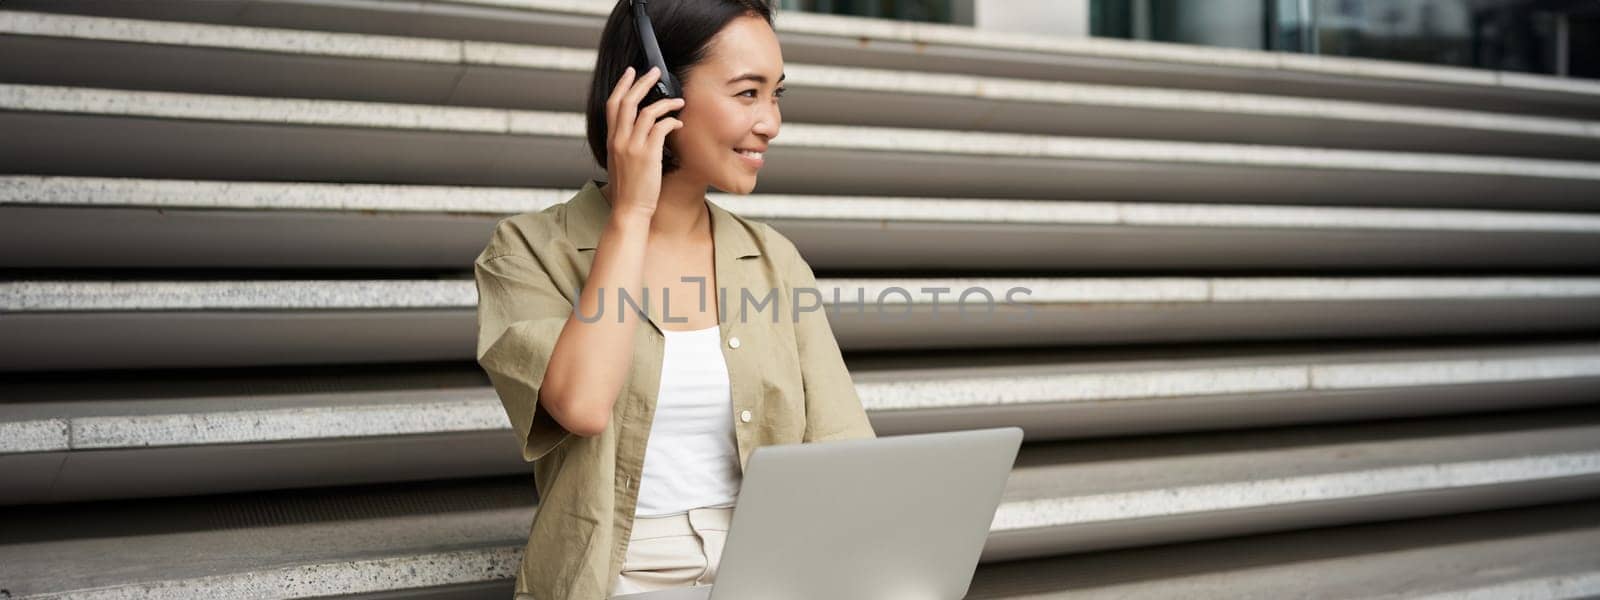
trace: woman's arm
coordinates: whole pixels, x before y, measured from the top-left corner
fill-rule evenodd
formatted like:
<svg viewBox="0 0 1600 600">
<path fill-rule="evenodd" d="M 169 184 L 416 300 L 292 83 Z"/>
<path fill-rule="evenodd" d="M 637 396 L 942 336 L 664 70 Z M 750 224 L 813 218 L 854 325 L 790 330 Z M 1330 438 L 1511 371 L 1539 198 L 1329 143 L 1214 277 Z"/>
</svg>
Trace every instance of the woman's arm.
<svg viewBox="0 0 1600 600">
<path fill-rule="evenodd" d="M 642 298 L 642 269 L 651 218 L 650 214 L 614 211 L 600 239 L 591 271 L 580 296 L 577 309 L 564 325 L 550 357 L 539 401 L 562 426 L 580 436 L 598 435 L 608 427 L 613 408 L 631 367 L 635 332 L 641 316 L 631 310 L 623 310 L 617 299 L 624 290 L 632 298 Z M 598 315 L 602 317 L 586 323 L 578 315 Z M 611 304 L 614 308 L 604 313 L 604 304 Z"/>
<path fill-rule="evenodd" d="M 663 150 L 667 134 L 683 126 L 676 118 L 661 118 L 668 111 L 682 106 L 682 98 L 661 99 L 640 110 L 638 105 L 660 74 L 655 69 L 636 79 L 630 67 L 614 86 L 607 100 L 607 185 L 601 190 L 610 206 L 610 217 L 602 232 L 590 270 L 572 315 L 565 322 L 549 356 L 536 402 L 565 429 L 583 437 L 603 434 L 610 422 L 613 408 L 631 369 L 635 335 L 641 316 L 620 306 L 610 314 L 602 312 L 609 299 L 613 304 L 624 293 L 635 299 L 644 298 L 642 272 L 649 231 L 660 193 Z M 599 315 L 590 323 L 579 315 Z"/>
<path fill-rule="evenodd" d="M 482 254 L 473 267 L 478 293 L 478 363 L 488 375 L 507 412 L 511 423 L 522 439 L 524 460 L 532 461 L 544 456 L 573 434 L 589 436 L 603 432 L 608 425 L 611 407 L 621 390 L 631 360 L 636 314 L 606 314 L 591 324 L 580 321 L 578 315 L 595 315 L 600 308 L 598 289 L 609 288 L 607 296 L 614 299 L 619 281 L 637 281 L 639 271 L 648 221 L 641 225 L 620 214 L 602 236 L 586 287 L 580 297 L 583 312 L 576 312 L 572 301 L 553 280 L 539 253 Z M 507 248 L 526 243 L 527 233 L 516 230 L 507 219 L 497 226 L 489 249 Z"/>
<path fill-rule="evenodd" d="M 641 317 L 637 313 L 622 311 L 620 302 L 614 314 L 599 313 L 608 299 L 613 303 L 624 293 L 635 299 L 644 298 L 642 282 L 643 258 L 661 187 L 663 151 L 667 134 L 683 126 L 677 118 L 663 117 L 667 111 L 683 107 L 681 98 L 663 98 L 642 109 L 637 107 L 661 73 L 655 67 L 636 79 L 631 66 L 615 84 L 607 100 L 607 186 L 602 189 L 611 208 L 576 314 L 565 324 L 551 359 L 540 401 L 569 430 L 584 436 L 599 435 L 608 427 L 613 407 L 631 367 L 635 331 Z M 591 323 L 578 319 L 578 315 L 601 315 Z"/>
</svg>

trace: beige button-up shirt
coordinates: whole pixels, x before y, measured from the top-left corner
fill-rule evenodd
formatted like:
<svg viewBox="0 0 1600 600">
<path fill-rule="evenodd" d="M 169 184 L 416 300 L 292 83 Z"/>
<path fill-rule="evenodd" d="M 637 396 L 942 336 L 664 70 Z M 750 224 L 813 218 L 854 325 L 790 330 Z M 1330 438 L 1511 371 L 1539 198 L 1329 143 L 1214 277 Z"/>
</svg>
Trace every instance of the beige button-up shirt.
<svg viewBox="0 0 1600 600">
<path fill-rule="evenodd" d="M 569 433 L 536 404 L 550 354 L 588 274 L 611 209 L 596 181 L 590 179 L 572 199 L 538 212 L 528 212 L 501 220 L 474 265 L 479 299 L 477 361 L 487 373 L 522 443 L 523 460 L 533 461 L 540 501 L 516 580 L 516 592 L 541 600 L 582 600 L 606 598 L 621 568 L 633 522 L 639 481 L 653 418 L 663 356 L 662 303 L 655 293 L 636 331 L 631 372 L 615 402 L 611 422 L 602 434 L 586 438 Z M 716 288 L 722 346 L 730 378 L 735 432 L 741 470 L 757 446 L 875 436 L 822 308 L 808 311 L 831 293 L 796 295 L 795 289 L 818 291 L 813 272 L 790 240 L 766 224 L 742 218 L 707 200 L 712 218 Z M 617 305 L 614 290 L 608 290 L 603 318 L 616 318 Z"/>
</svg>

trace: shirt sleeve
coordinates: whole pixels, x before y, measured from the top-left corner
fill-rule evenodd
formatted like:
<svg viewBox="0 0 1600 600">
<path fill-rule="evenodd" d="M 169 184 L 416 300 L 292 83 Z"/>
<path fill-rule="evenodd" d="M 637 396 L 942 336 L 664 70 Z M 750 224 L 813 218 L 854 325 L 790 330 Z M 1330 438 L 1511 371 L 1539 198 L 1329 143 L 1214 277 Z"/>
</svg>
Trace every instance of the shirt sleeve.
<svg viewBox="0 0 1600 600">
<path fill-rule="evenodd" d="M 804 442 L 877 437 L 862 404 L 826 315 L 826 307 L 798 313 L 794 327 L 803 383 L 807 422 L 804 437 Z M 790 258 L 785 277 L 791 286 L 790 301 L 794 299 L 796 289 L 814 289 L 823 298 L 832 297 L 830 292 L 819 289 L 812 269 L 789 241 L 769 227 L 768 231 L 780 238 Z"/>
<path fill-rule="evenodd" d="M 485 370 L 521 442 L 524 461 L 533 461 L 543 457 L 572 435 L 537 404 L 539 392 L 553 348 L 573 309 L 571 301 L 562 295 L 545 269 L 534 258 L 515 255 L 504 255 L 475 261 L 474 268 L 478 297 L 478 325 L 477 362 Z"/>
</svg>

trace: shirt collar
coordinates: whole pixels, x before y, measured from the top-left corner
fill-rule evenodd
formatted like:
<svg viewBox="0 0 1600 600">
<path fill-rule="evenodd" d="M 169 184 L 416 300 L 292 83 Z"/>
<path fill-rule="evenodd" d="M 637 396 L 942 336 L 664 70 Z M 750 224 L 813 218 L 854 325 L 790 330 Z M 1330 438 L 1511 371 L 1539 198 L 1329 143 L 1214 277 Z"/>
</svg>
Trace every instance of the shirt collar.
<svg viewBox="0 0 1600 600">
<path fill-rule="evenodd" d="M 600 189 L 601 182 L 590 178 L 578 193 L 573 202 L 575 208 L 574 217 L 566 219 L 566 233 L 578 250 L 592 250 L 597 247 L 600 236 L 609 220 L 611 208 Z M 736 220 L 731 213 L 707 199 L 712 219 L 712 229 L 715 252 L 718 258 L 742 258 L 760 256 L 761 252 L 752 232 Z"/>
</svg>

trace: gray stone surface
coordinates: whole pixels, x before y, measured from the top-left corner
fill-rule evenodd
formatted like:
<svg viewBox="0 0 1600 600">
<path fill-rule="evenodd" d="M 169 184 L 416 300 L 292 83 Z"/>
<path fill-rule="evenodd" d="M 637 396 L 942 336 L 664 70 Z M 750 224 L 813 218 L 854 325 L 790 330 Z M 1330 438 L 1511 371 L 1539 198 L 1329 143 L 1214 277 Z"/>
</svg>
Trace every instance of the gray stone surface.
<svg viewBox="0 0 1600 600">
<path fill-rule="evenodd" d="M 797 63 L 784 66 L 790 81 L 812 93 L 829 90 L 875 92 L 897 96 L 927 96 L 1033 104 L 1168 111 L 1192 120 L 1196 112 L 1218 117 L 1224 115 L 1290 118 L 1317 121 L 1385 124 L 1394 135 L 1407 136 L 1394 126 L 1431 127 L 1600 140 L 1600 122 L 1561 118 L 1309 98 L 1016 79 L 958 74 L 857 68 Z M 593 66 L 594 52 L 586 49 L 311 31 L 0 11 L 0 33 L 84 41 L 103 41 L 314 56 L 504 67 L 587 74 Z M 912 112 L 950 118 L 954 116 L 930 107 Z M 1137 126 L 1138 118 L 1119 120 L 1120 132 Z M 963 112 L 995 112 L 980 106 L 964 106 Z M 839 116 L 853 107 L 835 105 L 833 113 Z M 1380 144 L 1378 137 L 1367 136 L 1368 144 Z M 1246 133 L 1229 125 L 1235 135 Z"/>
<path fill-rule="evenodd" d="M 1162 401 L 1174 407 L 1209 396 L 1314 392 L 1333 393 L 1380 389 L 1403 394 L 1406 388 L 1600 379 L 1600 345 L 1574 344 L 1521 348 L 1483 348 L 1457 351 L 1288 354 L 1236 358 L 1151 361 L 1107 361 L 989 367 L 857 370 L 853 375 L 864 406 L 877 418 L 887 413 L 952 409 L 983 410 L 996 407 Z M 0 409 L 0 454 L 78 450 L 127 449 L 510 430 L 502 408 L 490 387 L 334 393 L 236 395 L 147 400 L 134 397 L 113 400 L 40 402 L 12 396 Z M 1295 406 L 1283 405 L 1277 410 L 1294 413 Z"/>
<path fill-rule="evenodd" d="M 773 220 L 827 270 L 820 286 L 893 303 L 904 288 L 914 319 L 890 324 L 846 311 L 830 317 L 873 422 L 882 435 L 1019 424 L 1029 433 L 993 522 L 972 598 L 1290 597 L 1562 598 L 1600 595 L 1600 419 L 1596 255 L 1600 82 L 1392 62 L 1099 39 L 1066 39 L 784 11 L 778 19 L 792 84 L 815 95 L 792 112 L 758 196 L 710 196 L 742 215 Z M 533 487 L 493 390 L 468 372 L 475 293 L 461 267 L 494 219 L 566 201 L 587 164 L 573 90 L 588 71 L 608 0 L 229 0 L 158 2 L 8 0 L 0 15 L 0 48 L 14 53 L 0 84 L 0 222 L 0 255 L 44 257 L 0 264 L 25 275 L 0 285 L 0 370 L 125 369 L 6 379 L 0 392 L 0 596 L 34 598 L 265 598 L 507 595 L 534 508 Z M 939 288 L 1029 289 L 1021 299 L 1044 323 L 954 324 L 929 310 Z M 298 365 L 201 383 L 198 367 Z M 985 258 L 965 264 L 927 248 L 937 243 Z M 141 382 L 129 373 L 159 366 L 192 368 Z M 196 277 L 120 268 L 213 268 Z M 356 376 L 353 362 L 404 365 Z M 350 256 L 346 263 L 306 261 L 314 253 Z M 252 253 L 284 256 L 277 265 L 241 257 Z"/>
<path fill-rule="evenodd" d="M 1218 228 L 1223 227 L 1470 232 L 1600 233 L 1600 214 L 1483 210 L 1229 204 L 1209 204 L 982 199 L 842 195 L 754 194 L 742 196 L 711 190 L 708 199 L 743 216 L 763 220 L 898 221 L 1044 225 L 1053 224 Z M 539 211 L 570 199 L 577 189 L 361 184 L 297 183 L 0 175 L 0 205 L 99 208 L 202 208 L 270 211 L 274 210 L 418 212 L 491 214 L 500 216 Z"/>
<path fill-rule="evenodd" d="M 1403 278 L 1297 277 L 1001 278 L 818 278 L 824 306 L 848 305 L 853 313 L 863 297 L 867 304 L 932 306 L 936 301 L 954 312 L 951 290 L 982 288 L 999 302 L 1010 288 L 1024 288 L 1030 292 L 1013 297 L 1016 304 L 1140 303 L 1205 304 L 1258 302 L 1510 299 L 1568 299 L 1600 296 L 1600 277 L 1447 277 Z M 167 281 L 94 281 L 28 280 L 0 282 L 0 310 L 13 313 L 81 311 L 156 311 L 269 309 L 288 310 L 439 308 L 475 308 L 478 299 L 472 280 L 328 280 L 305 279 L 299 280 Z"/>
<path fill-rule="evenodd" d="M 1548 415 L 1493 416 L 1367 426 L 1363 425 L 1026 447 L 1022 452 L 994 524 L 985 560 L 1008 556 L 1008 536 L 1022 530 L 1053 531 L 1056 553 L 1090 550 L 1076 528 L 1116 527 L 1126 536 L 1104 548 L 1126 547 L 1162 537 L 1169 542 L 1262 532 L 1252 512 L 1294 508 L 1301 524 L 1355 523 L 1405 515 L 1396 508 L 1410 495 L 1427 492 L 1436 501 L 1451 499 L 1479 509 L 1518 506 L 1539 500 L 1539 484 L 1558 485 L 1595 472 L 1600 456 L 1574 449 L 1590 447 L 1599 422 L 1593 408 Z M 108 512 L 77 515 L 63 508 L 10 512 L 9 534 L 0 547 L 0 575 L 19 596 L 74 590 L 86 597 L 177 597 L 203 592 L 212 597 L 291 597 L 423 587 L 509 577 L 533 503 L 516 498 L 518 488 L 531 492 L 531 482 L 522 478 L 489 488 L 500 491 L 451 494 L 447 487 L 406 499 L 407 491 L 361 493 L 341 502 L 338 492 L 309 492 L 316 501 L 297 505 L 291 496 L 189 500 L 167 506 L 149 502 Z M 1204 530 L 1176 527 L 1166 517 L 1185 514 L 1206 519 Z M 1331 522 L 1316 515 L 1338 514 L 1339 506 L 1360 508 Z M 329 519 L 327 511 L 342 504 L 341 518 Z M 1279 514 L 1272 519 L 1276 528 L 1289 528 Z"/>
<path fill-rule="evenodd" d="M 1409 173 L 1450 173 L 1479 176 L 1530 177 L 1589 181 L 1600 180 L 1600 166 L 1586 162 L 1539 159 L 1212 143 L 1161 141 L 791 123 L 783 125 L 784 146 L 827 150 L 846 150 L 944 155 L 960 155 L 1239 166 L 1259 168 L 1300 168 Z M 528 111 L 327 100 L 239 97 L 184 93 L 0 84 L 0 108 L 17 111 L 175 119 L 566 137 L 579 138 L 584 136 L 582 114 L 560 112 Z"/>
</svg>

